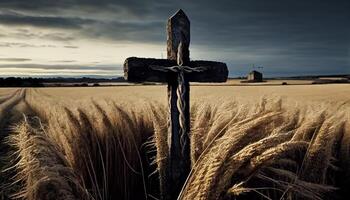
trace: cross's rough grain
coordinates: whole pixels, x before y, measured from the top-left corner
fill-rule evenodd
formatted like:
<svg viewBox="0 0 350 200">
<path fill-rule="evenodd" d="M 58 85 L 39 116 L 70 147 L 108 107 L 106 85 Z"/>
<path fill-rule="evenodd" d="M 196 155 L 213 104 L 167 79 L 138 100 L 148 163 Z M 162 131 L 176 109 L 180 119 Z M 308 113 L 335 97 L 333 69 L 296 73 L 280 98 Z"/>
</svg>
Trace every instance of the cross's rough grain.
<svg viewBox="0 0 350 200">
<path fill-rule="evenodd" d="M 145 58 L 131 57 L 127 58 L 124 64 L 124 77 L 127 81 L 132 82 L 162 82 L 167 83 L 172 73 L 170 72 L 163 72 L 151 69 L 149 66 L 155 66 L 155 68 L 158 66 L 170 67 L 176 65 L 176 60 L 175 60 Z M 228 70 L 226 64 L 221 62 L 209 61 L 190 61 L 189 66 L 194 67 L 204 67 L 207 69 L 202 72 L 195 72 L 187 74 L 188 81 L 193 82 L 226 82 L 228 74 Z"/>
<path fill-rule="evenodd" d="M 184 65 L 189 65 L 190 60 L 189 55 L 190 31 L 190 23 L 185 13 L 181 10 L 180 10 L 168 20 L 167 27 L 167 57 L 170 61 L 175 60 L 177 63 L 179 71 L 175 74 L 169 77 L 168 84 L 168 90 L 169 108 L 170 114 L 169 118 L 170 125 L 168 128 L 168 138 L 169 156 L 167 159 L 168 165 L 166 171 L 166 183 L 161 183 L 162 198 L 164 199 L 173 200 L 179 194 L 188 174 L 189 174 L 191 168 L 190 151 L 190 143 L 189 132 L 190 128 L 189 97 L 189 92 L 190 90 L 188 77 L 184 75 L 184 71 L 180 69 Z"/>
<path fill-rule="evenodd" d="M 142 58 L 132 57 L 126 59 L 124 65 L 124 76 L 127 81 L 132 82 L 166 82 L 168 85 L 167 93 L 168 91 L 169 114 L 168 119 L 168 136 L 167 145 L 168 155 L 166 158 L 162 158 L 165 163 L 160 170 L 162 174 L 160 180 L 161 199 L 171 200 L 176 199 L 191 169 L 190 150 L 190 103 L 189 99 L 190 95 L 190 87 L 189 82 L 224 82 L 227 80 L 228 70 L 225 63 L 210 61 L 190 61 L 190 54 L 189 50 L 190 42 L 190 22 L 184 11 L 180 10 L 169 19 L 167 25 L 167 59 Z"/>
<path fill-rule="evenodd" d="M 176 60 L 178 51 L 177 53 L 179 43 L 182 42 L 185 47 L 184 58 L 188 59 L 184 61 L 185 63 L 189 62 L 189 50 L 188 50 L 190 43 L 190 22 L 188 18 L 181 8 L 180 10 L 168 19 L 167 28 L 167 55 L 168 59 L 172 60 Z"/>
</svg>

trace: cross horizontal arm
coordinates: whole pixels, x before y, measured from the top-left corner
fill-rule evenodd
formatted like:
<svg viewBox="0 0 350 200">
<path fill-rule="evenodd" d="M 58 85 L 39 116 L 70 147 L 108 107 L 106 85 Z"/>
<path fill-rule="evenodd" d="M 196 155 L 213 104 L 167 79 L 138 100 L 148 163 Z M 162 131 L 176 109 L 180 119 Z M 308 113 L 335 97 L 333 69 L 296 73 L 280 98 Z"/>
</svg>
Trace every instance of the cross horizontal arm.
<svg viewBox="0 0 350 200">
<path fill-rule="evenodd" d="M 190 61 L 190 62 L 189 66 L 195 68 L 205 68 L 205 70 L 201 72 L 197 72 L 189 73 L 187 76 L 188 80 L 192 82 L 226 82 L 228 77 L 228 69 L 225 63 L 213 61 L 207 61 L 199 60 L 197 61 Z"/>
<path fill-rule="evenodd" d="M 131 57 L 127 58 L 124 64 L 124 76 L 127 81 L 132 82 L 168 82 L 170 76 L 175 72 L 166 72 L 161 70 L 157 70 L 154 68 L 161 67 L 171 67 L 177 65 L 175 60 L 160 59 L 144 58 Z M 227 81 L 228 71 L 227 67 L 225 63 L 210 61 L 190 61 L 189 67 L 198 68 L 203 68 L 206 70 L 201 70 L 200 72 L 196 71 L 186 74 L 187 81 L 196 82 L 223 82 Z"/>
<path fill-rule="evenodd" d="M 127 81 L 132 82 L 167 82 L 168 78 L 169 78 L 167 73 L 161 71 L 155 70 L 154 70 L 149 66 L 157 66 L 170 67 L 176 65 L 176 61 L 174 60 L 160 59 L 144 58 L 130 57 L 125 60 L 124 67 L 124 77 Z"/>
</svg>

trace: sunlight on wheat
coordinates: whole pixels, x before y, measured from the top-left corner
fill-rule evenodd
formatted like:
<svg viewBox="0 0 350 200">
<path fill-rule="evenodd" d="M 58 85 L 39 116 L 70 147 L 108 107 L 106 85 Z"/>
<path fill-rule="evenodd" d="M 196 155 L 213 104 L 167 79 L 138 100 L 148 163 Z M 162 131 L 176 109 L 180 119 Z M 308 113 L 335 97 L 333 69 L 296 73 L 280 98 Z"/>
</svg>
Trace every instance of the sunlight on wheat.
<svg viewBox="0 0 350 200">
<path fill-rule="evenodd" d="M 192 169 L 178 199 L 325 199 L 342 198 L 348 194 L 347 188 L 350 183 L 350 105 L 348 101 L 325 102 L 317 101 L 297 102 L 274 97 L 251 101 L 245 101 L 241 99 L 218 98 L 196 99 L 191 106 L 191 157 Z M 159 182 L 166 183 L 167 177 L 164 170 L 167 166 L 168 149 L 167 144 L 167 111 L 165 101 L 158 97 L 150 101 L 146 98 L 135 99 L 131 97 L 117 98 L 86 98 L 79 100 L 56 98 L 51 94 L 38 90 L 33 89 L 26 91 L 25 100 L 32 113 L 14 127 L 8 141 L 13 148 L 14 165 L 8 170 L 15 169 L 19 172 L 13 181 L 22 183 L 23 187 L 14 197 L 29 199 L 43 199 L 57 196 L 62 199 L 156 199 L 160 197 Z M 13 101 L 19 101 L 13 98 L 0 108 L 10 108 Z M 4 94 L 2 99 L 11 98 L 11 94 Z"/>
</svg>

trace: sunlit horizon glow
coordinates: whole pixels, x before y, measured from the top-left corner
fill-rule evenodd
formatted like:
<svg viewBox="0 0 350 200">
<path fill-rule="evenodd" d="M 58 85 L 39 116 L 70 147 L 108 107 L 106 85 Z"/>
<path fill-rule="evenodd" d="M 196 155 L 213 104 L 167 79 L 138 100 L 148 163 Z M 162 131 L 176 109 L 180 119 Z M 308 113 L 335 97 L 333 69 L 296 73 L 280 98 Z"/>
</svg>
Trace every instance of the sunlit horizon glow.
<svg viewBox="0 0 350 200">
<path fill-rule="evenodd" d="M 183 8 L 191 20 L 191 60 L 215 60 L 227 63 L 231 77 L 244 76 L 256 66 L 267 76 L 285 76 L 335 74 L 350 74 L 350 29 L 348 25 L 350 4 L 347 0 L 340 0 L 335 3 L 324 3 L 314 0 L 306 2 L 297 2 L 289 0 L 281 4 L 271 1 L 248 0 L 248 2 L 225 0 L 219 3 L 206 0 L 199 2 L 180 1 L 176 3 L 169 0 L 161 1 L 151 0 L 146 2 L 134 0 L 116 2 L 112 0 L 101 1 L 58 1 L 52 4 L 47 4 L 40 1 L 0 0 L 0 76 L 33 76 L 37 77 L 44 76 L 56 77 L 61 76 L 91 76 L 114 77 L 123 75 L 122 65 L 125 59 L 132 56 L 162 58 L 166 58 L 166 19 L 179 8 Z"/>
<path fill-rule="evenodd" d="M 42 39 L 33 39 L 25 40 L 13 38 L 0 38 L 0 76 L 26 76 L 78 76 L 91 75 L 111 77 L 114 76 L 123 76 L 122 65 L 125 59 L 131 55 L 142 57 L 159 57 L 166 52 L 164 45 L 158 44 L 137 43 L 130 41 L 123 41 L 117 42 L 100 40 L 78 39 L 73 42 L 57 41 L 49 41 Z M 20 27 L 27 32 L 35 32 L 40 31 L 40 29 Z M 105 66 L 109 66 L 111 70 L 101 69 Z M 66 65 L 68 69 L 56 69 L 57 67 L 61 68 Z M 7 28 L 0 25 L 0 30 Z M 13 29 L 9 26 L 8 30 Z M 46 68 L 38 67 L 39 65 Z M 85 69 L 79 69 L 80 67 Z"/>
</svg>

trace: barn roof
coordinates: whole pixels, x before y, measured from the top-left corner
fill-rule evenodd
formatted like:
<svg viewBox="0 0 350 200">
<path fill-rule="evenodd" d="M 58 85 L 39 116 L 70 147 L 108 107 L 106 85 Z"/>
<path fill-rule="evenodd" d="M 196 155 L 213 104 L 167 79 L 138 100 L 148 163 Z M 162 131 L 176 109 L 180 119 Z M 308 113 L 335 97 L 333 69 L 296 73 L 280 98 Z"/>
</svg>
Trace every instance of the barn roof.
<svg viewBox="0 0 350 200">
<path fill-rule="evenodd" d="M 249 73 L 250 74 L 262 74 L 262 73 L 255 70 L 254 70 Z"/>
</svg>

